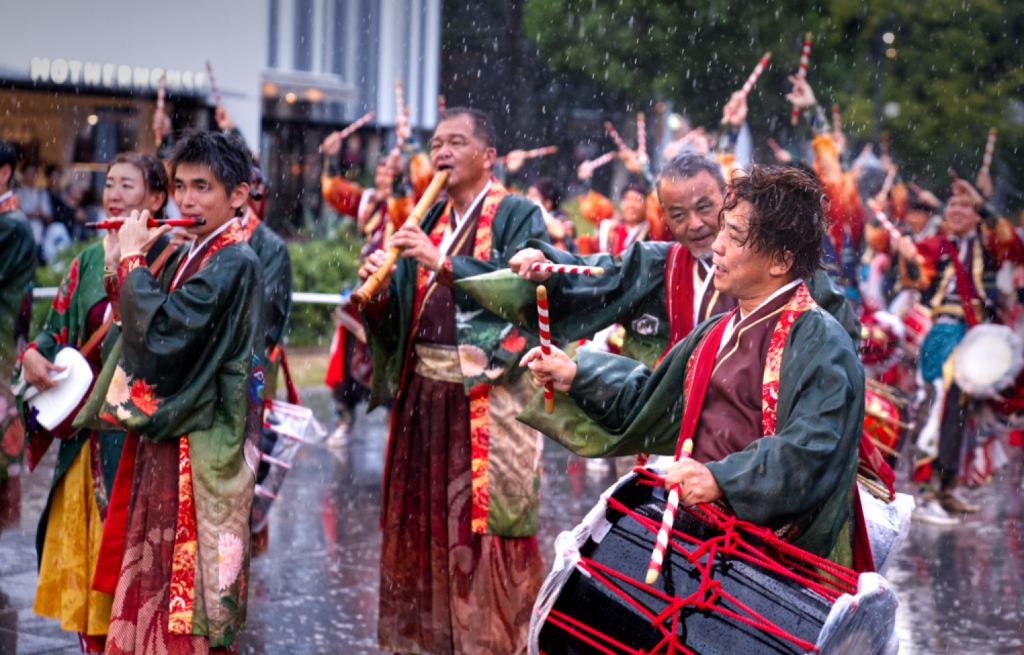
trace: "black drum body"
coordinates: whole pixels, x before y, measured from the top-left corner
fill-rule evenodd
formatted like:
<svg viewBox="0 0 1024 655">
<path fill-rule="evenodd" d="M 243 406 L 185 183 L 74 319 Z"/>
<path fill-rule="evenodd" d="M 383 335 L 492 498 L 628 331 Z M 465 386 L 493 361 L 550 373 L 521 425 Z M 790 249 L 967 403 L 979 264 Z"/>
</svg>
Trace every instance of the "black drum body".
<svg viewBox="0 0 1024 655">
<path fill-rule="evenodd" d="M 584 653 L 629 652 L 587 635 L 609 650 L 603 651 L 555 623 L 570 624 L 559 613 L 592 628 L 633 650 L 668 652 L 663 641 L 665 633 L 595 576 L 590 576 L 576 567 L 558 596 L 548 620 L 540 630 L 539 650 L 546 655 L 575 655 Z M 712 566 L 712 579 L 719 582 L 723 591 L 789 635 L 812 644 L 816 643 L 833 603 L 781 574 L 718 553 Z M 793 642 L 716 611 L 688 606 L 681 608 L 675 630 L 679 643 L 694 653 L 705 655 L 752 655 L 760 653 L 805 653 L 804 649 Z M 580 549 L 580 555 L 636 581 L 644 582 L 655 541 L 655 533 L 624 512 L 609 507 L 606 516 L 612 527 L 602 536 L 599 529 L 600 544 L 590 537 Z M 702 574 L 683 554 L 669 546 L 660 576 L 653 588 L 672 597 L 685 599 L 699 590 Z M 611 494 L 613 498 L 640 515 L 660 523 L 668 495 L 664 488 L 645 483 L 636 475 Z M 675 517 L 675 529 L 703 541 L 722 535 L 720 531 L 680 508 Z M 603 576 L 656 617 L 664 612 L 668 603 L 642 589 L 603 574 Z M 712 602 L 745 617 L 751 616 L 721 596 Z M 671 632 L 675 620 L 671 616 L 659 625 Z M 690 551 L 697 546 L 684 544 Z M 708 554 L 699 561 L 706 564 Z"/>
</svg>

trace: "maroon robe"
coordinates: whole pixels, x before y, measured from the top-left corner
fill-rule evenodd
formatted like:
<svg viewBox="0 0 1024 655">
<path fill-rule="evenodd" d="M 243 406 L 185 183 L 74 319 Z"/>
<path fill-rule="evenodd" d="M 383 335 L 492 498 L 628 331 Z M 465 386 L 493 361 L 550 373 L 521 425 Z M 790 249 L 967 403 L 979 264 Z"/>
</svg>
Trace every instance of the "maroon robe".
<svg viewBox="0 0 1024 655">
<path fill-rule="evenodd" d="M 702 463 L 721 460 L 733 453 L 739 452 L 764 435 L 762 408 L 764 374 L 771 338 L 783 309 L 790 300 L 798 287 L 794 287 L 776 296 L 737 323 L 729 339 L 723 339 L 723 344 L 717 356 L 696 427 L 692 457 Z"/>
<path fill-rule="evenodd" d="M 383 529 L 378 640 L 381 650 L 408 653 L 468 653 L 512 655 L 523 651 L 533 603 L 543 579 L 543 568 L 536 537 L 512 538 L 475 534 L 471 530 L 472 494 L 471 478 L 470 403 L 462 383 L 440 381 L 411 372 L 395 407 Z M 456 348 L 454 290 L 436 283 L 425 298 L 414 332 L 414 342 Z M 480 204 L 461 229 L 450 255 L 472 256 Z"/>
</svg>

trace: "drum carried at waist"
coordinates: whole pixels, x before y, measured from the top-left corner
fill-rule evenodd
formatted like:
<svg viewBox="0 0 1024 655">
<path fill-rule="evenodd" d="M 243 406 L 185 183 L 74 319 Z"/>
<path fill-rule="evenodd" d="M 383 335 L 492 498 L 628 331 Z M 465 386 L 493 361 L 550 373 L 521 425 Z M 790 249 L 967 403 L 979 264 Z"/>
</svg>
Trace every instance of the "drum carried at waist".
<svg viewBox="0 0 1024 655">
<path fill-rule="evenodd" d="M 644 583 L 667 495 L 661 479 L 645 469 L 622 478 L 572 532 L 563 532 L 555 542 L 556 560 L 552 572 L 545 581 L 533 610 L 528 647 L 531 655 L 672 653 L 804 653 L 817 648 L 820 653 L 852 652 L 878 654 L 890 652 L 895 640 L 894 627 L 895 595 L 882 577 L 868 572 L 862 576 L 783 543 L 768 530 L 735 520 L 714 504 L 678 510 L 659 578 L 652 587 Z"/>
<path fill-rule="evenodd" d="M 71 437 L 79 430 L 71 425 L 88 398 L 95 381 L 95 372 L 84 356 L 76 349 L 67 346 L 59 351 L 54 359 L 53 365 L 66 369 L 59 372 L 52 372 L 50 378 L 57 386 L 44 391 L 26 385 L 23 378 L 21 383 L 24 401 L 30 414 L 29 421 L 30 426 L 34 424 L 55 438 L 64 439 Z"/>
<path fill-rule="evenodd" d="M 980 324 L 969 329 L 958 345 L 953 357 L 955 381 L 964 393 L 979 399 L 999 399 L 1014 387 L 1015 380 L 1024 368 L 1024 343 L 1012 329 L 1004 325 Z"/>
</svg>

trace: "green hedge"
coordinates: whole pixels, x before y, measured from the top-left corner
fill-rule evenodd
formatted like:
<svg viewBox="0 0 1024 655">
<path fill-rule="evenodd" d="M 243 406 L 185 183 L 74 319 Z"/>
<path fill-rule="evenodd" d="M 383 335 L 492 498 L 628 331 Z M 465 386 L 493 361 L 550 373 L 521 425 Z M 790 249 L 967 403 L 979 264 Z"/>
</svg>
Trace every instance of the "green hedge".
<svg viewBox="0 0 1024 655">
<path fill-rule="evenodd" d="M 90 240 L 74 242 L 71 246 L 59 252 L 49 264 L 37 267 L 35 274 L 35 288 L 58 287 L 59 286 L 72 261 L 85 249 L 100 240 L 91 238 Z M 34 299 L 32 307 L 32 323 L 29 337 L 32 338 L 41 331 L 52 302 L 52 298 Z"/>
<path fill-rule="evenodd" d="M 310 240 L 290 242 L 288 248 L 292 263 L 294 290 L 303 292 L 338 293 L 354 288 L 357 282 L 357 259 L 363 244 L 352 221 L 345 221 L 322 236 L 313 236 Z M 292 346 L 326 346 L 330 344 L 335 328 L 330 314 L 336 309 L 334 305 L 294 303 L 292 309 L 287 342 Z"/>
</svg>

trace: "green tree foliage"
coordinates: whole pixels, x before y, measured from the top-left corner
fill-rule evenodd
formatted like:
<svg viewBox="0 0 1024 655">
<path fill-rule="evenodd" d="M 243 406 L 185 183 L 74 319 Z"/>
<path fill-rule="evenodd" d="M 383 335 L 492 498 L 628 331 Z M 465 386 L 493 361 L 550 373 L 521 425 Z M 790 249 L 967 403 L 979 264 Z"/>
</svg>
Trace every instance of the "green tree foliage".
<svg viewBox="0 0 1024 655">
<path fill-rule="evenodd" d="M 1016 149 L 1024 144 L 1024 104 L 1020 104 L 1024 83 L 1024 3 L 993 0 L 928 0 L 922 4 L 889 0 L 851 0 L 736 3 L 723 0 L 525 0 L 523 36 L 533 42 L 554 71 L 604 83 L 608 89 L 642 105 L 654 100 L 671 100 L 701 125 L 716 126 L 724 102 L 739 88 L 765 50 L 773 53 L 772 63 L 750 96 L 750 122 L 757 133 L 786 136 L 791 109 L 783 98 L 791 87 L 785 79 L 796 71 L 804 33 L 812 32 L 814 40 L 808 79 L 822 104 L 840 103 L 846 132 L 855 139 L 871 139 L 874 129 L 874 91 L 878 58 L 882 60 L 882 101 L 899 105 L 898 116 L 883 116 L 880 128 L 890 134 L 894 156 L 908 178 L 917 175 L 926 183 L 942 183 L 949 165 L 972 177 L 979 165 L 989 126 L 1000 128 L 997 156 L 1009 165 L 1015 178 L 1024 174 Z M 885 30 L 895 35 L 892 46 L 880 44 Z M 884 53 L 890 47 L 897 51 L 892 59 Z"/>
<path fill-rule="evenodd" d="M 362 242 L 357 238 L 354 224 L 347 221 L 337 230 L 338 234 L 325 238 L 288 243 L 289 254 L 292 262 L 294 292 L 338 293 L 357 286 L 357 260 Z M 331 315 L 336 306 L 323 304 L 294 303 L 289 323 L 288 344 L 295 346 L 328 346 L 335 331 Z"/>
</svg>

